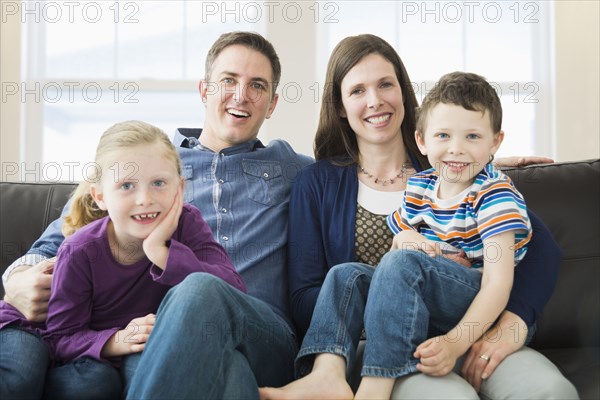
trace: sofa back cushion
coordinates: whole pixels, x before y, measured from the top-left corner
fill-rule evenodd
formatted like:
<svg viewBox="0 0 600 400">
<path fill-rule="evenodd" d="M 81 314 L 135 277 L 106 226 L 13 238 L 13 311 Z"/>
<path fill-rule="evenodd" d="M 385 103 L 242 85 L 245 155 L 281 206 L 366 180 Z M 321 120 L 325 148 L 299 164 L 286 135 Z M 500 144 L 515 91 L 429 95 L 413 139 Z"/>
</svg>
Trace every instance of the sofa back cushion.
<svg viewBox="0 0 600 400">
<path fill-rule="evenodd" d="M 564 253 L 555 290 L 537 323 L 538 331 L 531 346 L 538 348 L 549 348 L 595 346 L 600 344 L 600 322 L 598 305 L 600 304 L 600 184 L 600 160 L 542 165 L 510 169 L 506 170 L 525 199 L 527 206 L 536 213 L 549 228 Z"/>
</svg>

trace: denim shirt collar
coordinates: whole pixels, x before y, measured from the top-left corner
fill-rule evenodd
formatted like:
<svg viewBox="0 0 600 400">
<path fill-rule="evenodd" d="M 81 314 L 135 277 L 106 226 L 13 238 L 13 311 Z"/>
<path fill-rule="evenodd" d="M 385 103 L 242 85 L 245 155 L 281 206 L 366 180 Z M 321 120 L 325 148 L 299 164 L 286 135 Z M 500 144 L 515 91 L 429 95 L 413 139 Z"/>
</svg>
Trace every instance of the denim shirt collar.
<svg viewBox="0 0 600 400">
<path fill-rule="evenodd" d="M 198 139 L 202 132 L 202 128 L 178 128 L 175 133 L 173 140 L 174 145 L 178 147 L 191 148 L 198 148 L 204 150 L 213 152 L 213 150 L 201 145 Z M 220 153 L 224 155 L 231 155 L 244 153 L 254 151 L 260 148 L 265 148 L 264 144 L 259 139 L 255 138 L 235 146 L 222 149 Z"/>
</svg>

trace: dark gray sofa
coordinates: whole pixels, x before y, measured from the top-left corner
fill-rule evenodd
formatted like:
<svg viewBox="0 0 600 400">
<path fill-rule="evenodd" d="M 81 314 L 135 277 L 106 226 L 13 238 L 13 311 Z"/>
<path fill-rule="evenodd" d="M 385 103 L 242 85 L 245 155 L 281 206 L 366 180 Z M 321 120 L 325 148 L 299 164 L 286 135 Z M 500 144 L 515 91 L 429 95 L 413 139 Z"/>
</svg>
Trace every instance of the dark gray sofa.
<svg viewBox="0 0 600 400">
<path fill-rule="evenodd" d="M 600 399 L 600 160 L 591 160 L 507 169 L 508 173 L 524 196 L 528 206 L 541 217 L 551 230 L 564 253 L 556 289 L 538 322 L 538 331 L 531 345 L 551 359 L 577 388 L 582 399 Z M 1 252 L 0 269 L 2 273 L 11 262 L 25 252 L 50 222 L 58 216 L 74 185 L 59 183 L 46 184 L 0 182 L 0 244 Z"/>
</svg>

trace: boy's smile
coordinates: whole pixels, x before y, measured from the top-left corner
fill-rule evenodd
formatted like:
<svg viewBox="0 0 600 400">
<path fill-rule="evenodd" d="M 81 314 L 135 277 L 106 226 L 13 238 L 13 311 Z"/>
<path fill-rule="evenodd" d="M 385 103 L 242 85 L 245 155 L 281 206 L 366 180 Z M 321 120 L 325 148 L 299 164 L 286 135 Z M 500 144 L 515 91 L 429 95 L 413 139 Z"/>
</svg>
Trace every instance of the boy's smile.
<svg viewBox="0 0 600 400">
<path fill-rule="evenodd" d="M 416 141 L 422 153 L 427 156 L 430 163 L 438 172 L 440 177 L 440 197 L 450 197 L 461 192 L 472 184 L 474 179 L 490 160 L 490 156 L 497 151 L 503 139 L 504 132 L 493 133 L 489 112 L 473 111 L 467 110 L 460 105 L 440 103 L 433 107 L 426 117 L 426 128 L 422 135 L 416 132 Z"/>
</svg>

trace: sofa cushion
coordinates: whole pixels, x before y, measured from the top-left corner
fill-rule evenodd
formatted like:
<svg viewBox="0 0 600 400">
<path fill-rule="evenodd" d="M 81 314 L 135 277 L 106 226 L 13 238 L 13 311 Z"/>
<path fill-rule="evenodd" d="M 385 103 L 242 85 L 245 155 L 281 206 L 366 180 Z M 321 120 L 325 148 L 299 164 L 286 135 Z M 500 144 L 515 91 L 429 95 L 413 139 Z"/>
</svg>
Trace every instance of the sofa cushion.
<svg viewBox="0 0 600 400">
<path fill-rule="evenodd" d="M 576 387 L 581 399 L 593 399 L 595 400 L 600 398 L 600 368 L 599 364 L 600 356 L 600 347 L 584 347 L 582 348 L 552 349 L 540 351 L 547 357 L 557 366 L 560 370 Z"/>
</svg>

